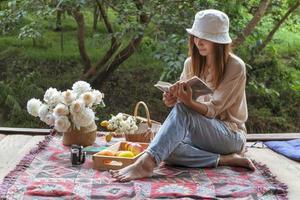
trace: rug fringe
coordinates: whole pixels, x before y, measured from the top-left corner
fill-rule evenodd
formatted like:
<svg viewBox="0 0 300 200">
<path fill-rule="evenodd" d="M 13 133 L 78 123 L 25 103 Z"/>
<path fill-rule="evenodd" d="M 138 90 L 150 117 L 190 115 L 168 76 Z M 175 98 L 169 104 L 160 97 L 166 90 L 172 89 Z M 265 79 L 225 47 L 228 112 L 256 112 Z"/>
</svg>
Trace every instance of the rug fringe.
<svg viewBox="0 0 300 200">
<path fill-rule="evenodd" d="M 285 184 L 279 181 L 276 176 L 272 174 L 272 173 L 267 165 L 261 163 L 254 160 L 252 160 L 252 161 L 257 169 L 261 172 L 264 177 L 278 189 L 277 191 L 276 189 L 276 196 L 280 197 L 281 200 L 288 200 L 288 186 Z M 277 188 L 282 188 L 282 190 L 280 190 Z"/>
<path fill-rule="evenodd" d="M 34 159 L 36 155 L 44 149 L 49 143 L 52 139 L 56 133 L 57 132 L 53 129 L 52 128 L 49 135 L 45 136 L 45 138 L 37 144 L 34 148 L 30 150 L 30 152 L 26 154 L 22 160 L 17 164 L 15 168 L 11 171 L 4 177 L 3 181 L 0 186 L 0 199 L 5 199 L 6 194 L 9 189 L 15 182 L 20 174 L 26 170 Z"/>
</svg>

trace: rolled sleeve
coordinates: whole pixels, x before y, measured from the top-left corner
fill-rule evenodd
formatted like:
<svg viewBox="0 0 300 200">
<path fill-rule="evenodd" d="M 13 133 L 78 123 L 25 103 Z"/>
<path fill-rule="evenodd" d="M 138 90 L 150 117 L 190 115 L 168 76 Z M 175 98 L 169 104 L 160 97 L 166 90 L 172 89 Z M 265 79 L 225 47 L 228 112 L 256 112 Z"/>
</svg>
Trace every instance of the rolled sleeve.
<svg viewBox="0 0 300 200">
<path fill-rule="evenodd" d="M 215 116 L 215 108 L 214 110 L 212 105 L 211 104 L 213 103 L 209 102 L 200 102 L 203 103 L 205 106 L 206 104 L 207 110 L 207 114 L 206 112 L 205 116 L 212 118 Z"/>
</svg>

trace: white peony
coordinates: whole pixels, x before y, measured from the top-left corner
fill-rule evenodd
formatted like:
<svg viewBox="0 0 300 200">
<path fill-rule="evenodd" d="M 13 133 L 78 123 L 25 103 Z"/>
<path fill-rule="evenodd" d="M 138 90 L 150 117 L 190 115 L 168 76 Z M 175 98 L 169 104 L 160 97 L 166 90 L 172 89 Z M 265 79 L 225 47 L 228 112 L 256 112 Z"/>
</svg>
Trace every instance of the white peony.
<svg viewBox="0 0 300 200">
<path fill-rule="evenodd" d="M 94 103 L 96 99 L 93 93 L 91 92 L 86 92 L 80 95 L 80 99 L 86 104 L 84 105 L 91 107 Z"/>
<path fill-rule="evenodd" d="M 55 117 L 61 116 L 65 116 L 69 114 L 69 110 L 67 106 L 61 103 L 57 104 L 53 111 Z"/>
<path fill-rule="evenodd" d="M 49 113 L 49 114 L 46 115 L 45 118 L 41 119 L 42 121 L 46 123 L 46 124 L 51 126 L 55 125 L 55 119 L 54 115 L 53 115 Z"/>
<path fill-rule="evenodd" d="M 92 109 L 88 108 L 84 108 L 81 112 L 78 113 L 74 113 L 72 116 L 72 120 L 77 128 L 81 127 L 85 127 L 91 124 L 95 119 L 95 114 Z"/>
<path fill-rule="evenodd" d="M 63 92 L 62 91 L 63 102 L 68 105 L 70 105 L 76 98 L 76 94 L 74 94 L 72 90 L 68 90 Z"/>
<path fill-rule="evenodd" d="M 73 101 L 70 107 L 70 111 L 72 115 L 78 113 L 82 112 L 82 111 L 85 107 L 85 105 L 83 101 L 79 100 L 74 100 L 76 101 Z"/>
<path fill-rule="evenodd" d="M 44 104 L 42 104 L 39 109 L 38 114 L 39 117 L 43 122 L 45 118 L 48 114 L 49 112 L 49 106 Z"/>
<path fill-rule="evenodd" d="M 71 126 L 69 119 L 68 121 L 68 117 L 64 116 L 60 116 L 55 120 L 55 124 L 54 128 L 59 132 L 65 132 L 70 128 L 70 124 Z"/>
<path fill-rule="evenodd" d="M 127 130 L 128 128 L 129 130 L 129 125 L 125 122 L 127 121 L 121 121 L 120 124 L 120 128 L 122 131 L 123 132 Z"/>
<path fill-rule="evenodd" d="M 122 113 L 118 113 L 116 117 L 115 118 L 115 119 L 120 121 L 124 119 L 124 115 Z"/>
<path fill-rule="evenodd" d="M 62 96 L 60 91 L 57 91 L 57 89 L 50 87 L 45 93 L 44 97 L 44 101 L 48 104 L 51 105 L 55 105 L 61 102 L 62 102 Z"/>
<path fill-rule="evenodd" d="M 31 99 L 27 102 L 27 109 L 28 113 L 36 117 L 39 115 L 39 110 L 42 105 L 42 102 L 38 99 L 33 98 Z"/>
<path fill-rule="evenodd" d="M 91 91 L 91 89 L 90 84 L 84 81 L 78 81 L 74 83 L 72 87 L 72 89 L 77 95 L 78 96 L 79 96 L 84 93 L 90 91 Z"/>
<path fill-rule="evenodd" d="M 132 128 L 134 132 L 138 130 L 138 126 L 137 125 L 133 125 Z"/>
<path fill-rule="evenodd" d="M 102 93 L 98 90 L 93 90 L 93 92 L 92 92 L 95 98 L 95 103 L 96 105 L 101 103 L 104 97 L 104 94 Z"/>
</svg>

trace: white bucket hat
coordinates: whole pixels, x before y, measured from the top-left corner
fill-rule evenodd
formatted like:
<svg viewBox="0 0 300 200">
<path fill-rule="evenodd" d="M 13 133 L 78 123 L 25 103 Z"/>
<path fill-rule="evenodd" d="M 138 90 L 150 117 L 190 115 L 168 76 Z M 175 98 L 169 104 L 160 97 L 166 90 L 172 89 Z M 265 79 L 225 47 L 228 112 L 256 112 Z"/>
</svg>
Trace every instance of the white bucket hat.
<svg viewBox="0 0 300 200">
<path fill-rule="evenodd" d="M 227 15 L 223 12 L 217 10 L 211 9 L 207 9 L 209 10 L 204 10 L 199 12 L 195 15 L 195 19 L 192 28 L 188 29 L 186 29 L 188 33 L 199 38 L 208 40 L 216 43 L 227 44 L 232 42 L 232 41 L 229 35 L 229 19 Z"/>
</svg>

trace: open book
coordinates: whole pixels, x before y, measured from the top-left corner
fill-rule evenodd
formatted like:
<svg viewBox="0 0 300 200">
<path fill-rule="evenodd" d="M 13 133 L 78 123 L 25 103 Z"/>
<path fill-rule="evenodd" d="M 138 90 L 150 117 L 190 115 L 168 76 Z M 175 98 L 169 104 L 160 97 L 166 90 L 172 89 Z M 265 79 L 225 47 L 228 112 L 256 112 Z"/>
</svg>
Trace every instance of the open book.
<svg viewBox="0 0 300 200">
<path fill-rule="evenodd" d="M 198 77 L 197 76 L 193 76 L 193 77 L 187 80 L 187 84 L 191 86 L 193 95 L 193 99 L 195 99 L 202 95 L 206 95 L 207 94 L 213 93 L 213 92 L 207 85 L 207 84 Z M 158 81 L 154 86 L 158 88 L 159 89 L 164 92 L 168 92 L 170 87 L 174 84 L 172 84 L 167 82 L 162 81 Z"/>
</svg>

